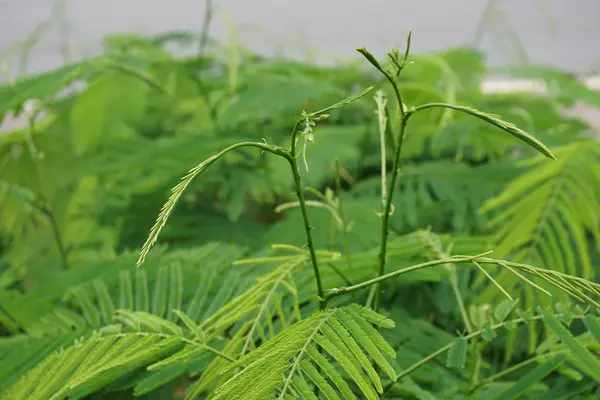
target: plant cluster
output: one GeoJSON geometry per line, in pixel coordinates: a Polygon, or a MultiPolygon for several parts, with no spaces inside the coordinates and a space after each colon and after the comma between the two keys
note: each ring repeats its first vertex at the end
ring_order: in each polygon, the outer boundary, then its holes
{"type": "Polygon", "coordinates": [[[463,48],[438,54],[411,55],[411,35],[402,51],[393,49],[383,61],[361,47],[362,62],[330,67],[259,56],[233,45],[206,55],[203,34],[200,56],[175,57],[167,46],[192,41],[190,35],[180,33],[148,38],[122,36],[108,39],[105,54],[42,74],[11,81],[0,87],[0,114],[22,114],[29,123],[0,137],[0,399],[124,398],[297,399],[433,399],[594,398],[600,393],[600,284],[595,283],[600,239],[600,144],[589,137],[585,122],[564,116],[562,110],[580,100],[600,106],[600,97],[568,74],[539,66],[508,71],[545,80],[552,91],[545,97],[529,93],[485,94],[479,87],[486,70],[481,55],[463,48]]]}

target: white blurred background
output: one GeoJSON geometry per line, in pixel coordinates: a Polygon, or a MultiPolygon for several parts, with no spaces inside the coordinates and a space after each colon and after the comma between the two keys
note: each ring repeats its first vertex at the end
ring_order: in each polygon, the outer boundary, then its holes
{"type": "MultiPolygon", "coordinates": [[[[483,52],[490,67],[529,63],[549,65],[577,73],[589,84],[600,89],[600,80],[597,76],[600,69],[600,0],[379,0],[361,1],[339,0],[214,0],[216,7],[210,31],[211,36],[220,41],[234,40],[249,49],[266,54],[277,54],[326,62],[356,57],[355,48],[364,45],[376,54],[382,54],[393,45],[402,46],[408,27],[413,29],[413,52],[439,51],[458,46],[471,46],[483,52]]],[[[205,11],[205,0],[0,0],[0,59],[10,59],[9,68],[14,75],[43,71],[80,58],[99,54],[102,49],[102,38],[107,34],[130,33],[153,34],[171,31],[200,31],[205,11]],[[23,57],[14,51],[29,46],[28,57],[23,57]]],[[[517,85],[528,87],[529,83],[492,80],[483,84],[489,90],[509,90],[517,85]]],[[[581,111],[596,124],[600,123],[600,117],[581,111]]]]}
{"type": "MultiPolygon", "coordinates": [[[[248,48],[265,53],[285,50],[289,56],[303,57],[307,52],[315,52],[326,59],[354,56],[354,48],[365,44],[376,53],[381,53],[392,45],[401,44],[409,27],[413,29],[414,51],[436,51],[462,45],[475,46],[485,53],[491,66],[528,62],[547,64],[586,75],[594,73],[600,66],[600,0],[422,0],[418,1],[398,0],[353,1],[349,0],[214,0],[217,7],[211,30],[212,35],[223,41],[228,39],[228,19],[236,26],[239,41],[248,48]]],[[[33,48],[27,70],[31,72],[48,69],[60,64],[66,55],[70,60],[100,52],[103,35],[125,32],[149,34],[175,30],[200,31],[206,0],[0,0],[0,54],[37,32],[39,39],[33,48]]]]}

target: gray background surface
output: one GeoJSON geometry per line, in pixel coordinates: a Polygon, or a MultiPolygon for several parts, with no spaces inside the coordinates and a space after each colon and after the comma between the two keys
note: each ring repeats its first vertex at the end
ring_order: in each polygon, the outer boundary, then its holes
{"type": "MultiPolygon", "coordinates": [[[[357,57],[354,48],[365,45],[373,52],[381,55],[393,45],[402,47],[408,29],[413,28],[413,52],[437,51],[464,45],[477,48],[484,53],[490,66],[514,65],[528,62],[549,65],[587,76],[586,82],[596,89],[600,86],[600,0],[421,0],[215,0],[217,7],[211,27],[211,36],[222,42],[230,41],[230,27],[235,27],[235,40],[250,49],[266,54],[278,54],[299,58],[311,57],[326,62],[357,57]]],[[[0,62],[8,57],[13,74],[47,70],[63,63],[101,53],[103,36],[125,32],[151,34],[173,31],[200,31],[204,14],[205,0],[0,0],[0,62]],[[11,51],[12,45],[29,37],[41,25],[45,24],[30,52],[25,71],[19,68],[19,57],[11,51]]],[[[578,106],[573,112],[600,129],[600,109],[578,106]]],[[[483,88],[494,82],[492,90],[510,90],[515,87],[515,82],[487,80],[483,88]]],[[[15,128],[24,122],[9,116],[0,125],[0,132],[15,128]]]]}
{"type": "MultiPolygon", "coordinates": [[[[353,57],[356,46],[367,45],[373,52],[382,53],[392,45],[402,45],[408,27],[413,29],[414,51],[435,51],[461,45],[477,44],[492,65],[514,64],[526,61],[551,65],[585,74],[593,73],[600,65],[600,0],[496,0],[482,34],[478,26],[484,15],[488,1],[480,0],[362,0],[215,0],[219,8],[210,33],[220,40],[228,39],[228,18],[236,25],[240,42],[252,49],[265,53],[282,52],[299,58],[312,50],[326,60],[353,57]],[[524,51],[513,38],[513,34],[518,35],[524,51]]],[[[72,59],[101,52],[101,37],[107,34],[124,32],[155,33],[176,30],[200,30],[204,9],[204,0],[64,0],[72,59]]],[[[0,54],[12,44],[25,38],[42,22],[51,18],[55,0],[0,0],[0,54]]],[[[28,66],[29,72],[49,69],[61,63],[61,23],[55,18],[33,49],[28,66]]]]}

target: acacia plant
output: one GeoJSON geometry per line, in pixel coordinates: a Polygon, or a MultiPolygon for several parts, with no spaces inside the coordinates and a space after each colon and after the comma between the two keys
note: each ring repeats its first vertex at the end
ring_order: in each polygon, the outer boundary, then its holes
{"type": "Polygon", "coordinates": [[[1,352],[3,362],[16,368],[0,368],[0,378],[10,383],[2,398],[14,400],[76,398],[133,387],[135,396],[149,393],[182,376],[200,376],[187,385],[185,396],[190,399],[320,399],[437,398],[415,382],[430,381],[425,366],[452,382],[459,380],[446,369],[467,377],[468,385],[452,383],[440,389],[439,398],[514,398],[539,391],[538,381],[554,371],[572,376],[580,372],[592,381],[600,382],[600,359],[589,350],[600,337],[600,323],[594,313],[599,307],[600,285],[583,278],[535,266],[491,257],[492,250],[456,255],[447,239],[424,229],[408,235],[391,235],[389,223],[394,211],[394,194],[402,177],[402,150],[408,136],[419,136],[410,129],[411,118],[435,107],[475,117],[523,141],[547,158],[556,159],[547,146],[533,136],[496,116],[470,107],[448,103],[405,104],[400,87],[403,72],[410,67],[410,33],[403,53],[393,48],[384,64],[364,48],[358,50],[392,87],[398,113],[389,112],[384,92],[377,90],[375,97],[381,156],[381,212],[376,212],[381,224],[378,249],[354,252],[346,239],[343,253],[315,247],[309,207],[322,207],[331,213],[336,229],[346,234],[351,223],[345,219],[342,197],[341,170],[336,159],[336,193],[328,189],[324,194],[304,184],[302,170],[310,168],[310,147],[319,145],[319,122],[330,118],[330,114],[371,92],[371,87],[316,112],[303,111],[292,127],[287,148],[263,142],[242,141],[225,148],[194,167],[173,188],[139,254],[135,276],[115,265],[103,272],[118,290],[119,306],[114,304],[104,279],[95,279],[89,288],[74,286],[67,296],[83,310],[84,318],[65,309],[57,309],[31,331],[40,337],[21,339],[28,344],[17,353],[1,352]],[[299,206],[306,247],[274,243],[270,249],[242,258],[240,248],[212,242],[191,252],[186,250],[157,254],[150,252],[190,183],[215,163],[244,148],[254,148],[269,156],[284,160],[294,181],[296,201],[279,205],[278,211],[299,206]],[[434,327],[424,327],[393,305],[394,296],[386,296],[400,278],[426,282],[431,274],[448,276],[464,327],[459,336],[438,347],[425,339],[443,334],[434,327]],[[485,377],[483,351],[503,329],[514,333],[520,325],[542,324],[550,335],[539,354],[522,364],[512,365],[485,377]],[[458,283],[457,268],[474,268],[505,300],[465,306],[458,283]],[[553,300],[540,300],[539,307],[520,310],[513,292],[495,277],[508,273],[526,287],[553,300]],[[403,337],[418,331],[429,354],[422,358],[402,345],[403,337]],[[428,260],[401,267],[394,265],[395,256],[410,259],[416,254],[426,253],[428,260]],[[500,381],[519,368],[539,364],[517,381],[500,381]],[[580,330],[587,331],[576,337],[563,325],[582,320],[580,330]],[[44,354],[43,348],[57,349],[63,341],[75,344],[53,354],[44,354]],[[393,156],[389,181],[386,151],[391,147],[393,156]],[[306,199],[306,191],[315,194],[319,201],[306,199]],[[184,282],[198,282],[190,292],[184,282]],[[436,364],[446,355],[446,368],[436,364]],[[45,336],[49,329],[60,336],[45,336]]]}

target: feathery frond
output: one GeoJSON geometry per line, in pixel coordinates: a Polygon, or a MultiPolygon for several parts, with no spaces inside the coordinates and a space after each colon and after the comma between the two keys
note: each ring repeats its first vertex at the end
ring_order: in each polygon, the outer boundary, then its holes
{"type": "Polygon", "coordinates": [[[150,232],[148,237],[141,250],[139,258],[136,265],[139,266],[143,263],[174,209],[179,199],[193,180],[219,159],[228,153],[240,147],[255,147],[281,155],[283,150],[276,147],[267,145],[262,143],[242,142],[230,146],[218,153],[210,157],[193,168],[182,178],[180,183],[171,190],[172,194],[163,206],[155,223],[150,232]]]}
{"type": "MultiPolygon", "coordinates": [[[[498,245],[495,250],[500,256],[527,263],[538,265],[573,275],[577,274],[589,279],[594,277],[590,248],[586,234],[591,234],[595,242],[600,243],[600,231],[598,227],[598,215],[600,215],[600,177],[597,173],[600,156],[600,149],[595,142],[581,141],[559,148],[556,153],[559,160],[548,164],[540,157],[521,163],[530,167],[530,171],[512,181],[503,193],[485,203],[483,210],[495,214],[490,221],[490,226],[497,231],[498,245]]],[[[508,270],[500,274],[498,279],[502,286],[510,290],[518,283],[508,270]]],[[[489,302],[494,296],[489,288],[483,291],[478,301],[489,302]]]]}
{"type": "Polygon", "coordinates": [[[285,398],[294,390],[298,391],[302,398],[307,398],[311,386],[315,385],[332,399],[349,398],[357,398],[347,381],[340,373],[340,368],[351,377],[365,398],[376,400],[383,391],[381,380],[373,366],[372,361],[387,374],[391,379],[395,381],[395,372],[385,357],[395,357],[395,352],[371,324],[387,328],[394,327],[393,322],[372,311],[354,305],[338,309],[328,309],[314,314],[293,325],[264,344],[227,367],[226,371],[233,371],[238,368],[242,370],[218,387],[214,395],[214,399],[227,399],[242,396],[247,399],[261,399],[276,392],[279,399],[285,398]],[[316,373],[317,369],[322,370],[321,374],[316,373]]]}

